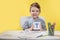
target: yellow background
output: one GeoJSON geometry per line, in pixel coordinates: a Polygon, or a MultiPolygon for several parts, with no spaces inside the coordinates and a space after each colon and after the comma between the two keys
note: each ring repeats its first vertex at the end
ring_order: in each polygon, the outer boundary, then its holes
{"type": "Polygon", "coordinates": [[[46,22],[46,27],[48,22],[54,23],[52,22],[56,22],[55,30],[60,30],[60,0],[0,0],[0,33],[10,30],[22,30],[22,29],[20,25],[20,17],[25,16],[30,16],[29,7],[30,9],[30,4],[32,4],[34,2],[38,2],[40,4],[41,8],[41,12],[40,16],[43,16],[45,18],[46,22]]]}

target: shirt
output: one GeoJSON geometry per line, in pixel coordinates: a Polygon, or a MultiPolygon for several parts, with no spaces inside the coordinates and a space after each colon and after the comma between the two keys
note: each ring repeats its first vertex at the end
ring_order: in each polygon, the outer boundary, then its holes
{"type": "Polygon", "coordinates": [[[22,27],[24,28],[22,29],[27,29],[31,27],[34,21],[35,22],[41,22],[42,28],[45,30],[46,29],[45,20],[41,19],[43,18],[38,17],[37,20],[35,20],[31,17],[28,17],[26,21],[25,22],[22,27]]]}

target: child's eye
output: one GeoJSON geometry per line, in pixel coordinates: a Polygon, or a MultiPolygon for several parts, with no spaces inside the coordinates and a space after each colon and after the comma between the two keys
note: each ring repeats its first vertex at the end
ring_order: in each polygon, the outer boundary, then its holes
{"type": "Polygon", "coordinates": [[[33,9],[32,12],[35,12],[33,9]]]}
{"type": "Polygon", "coordinates": [[[39,12],[37,9],[36,12],[39,12]]]}

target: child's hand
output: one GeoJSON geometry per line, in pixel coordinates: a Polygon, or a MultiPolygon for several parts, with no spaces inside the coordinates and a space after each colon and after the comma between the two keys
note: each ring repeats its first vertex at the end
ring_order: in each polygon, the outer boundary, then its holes
{"type": "Polygon", "coordinates": [[[34,27],[34,25],[32,25],[30,29],[29,27],[29,29],[31,32],[34,27]]]}
{"type": "Polygon", "coordinates": [[[42,25],[40,23],[40,31],[43,31],[42,25]]]}

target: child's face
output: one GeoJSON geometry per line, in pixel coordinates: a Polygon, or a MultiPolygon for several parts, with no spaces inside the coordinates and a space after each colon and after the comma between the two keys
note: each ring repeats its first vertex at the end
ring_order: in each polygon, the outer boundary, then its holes
{"type": "Polygon", "coordinates": [[[39,9],[36,7],[31,7],[31,12],[30,10],[31,15],[33,18],[37,18],[39,14],[39,9]]]}

